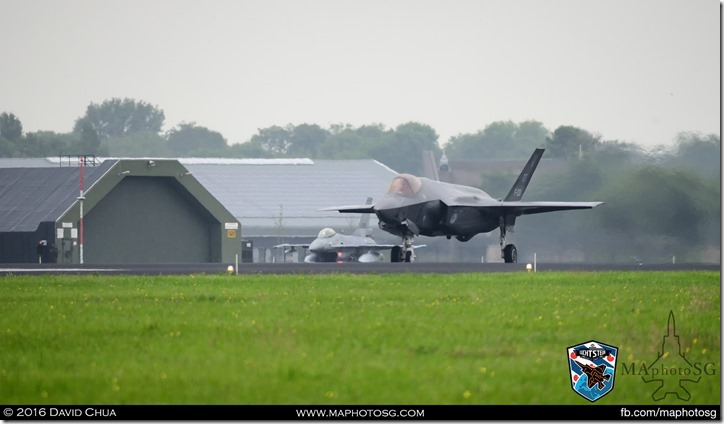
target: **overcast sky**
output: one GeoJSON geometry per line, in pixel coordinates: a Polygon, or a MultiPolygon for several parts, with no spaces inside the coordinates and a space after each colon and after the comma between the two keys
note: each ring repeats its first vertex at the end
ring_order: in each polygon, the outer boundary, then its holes
{"type": "Polygon", "coordinates": [[[0,0],[0,38],[3,42],[0,69],[0,112],[15,113],[27,132],[42,130],[69,132],[88,106],[114,97],[139,99],[165,110],[164,131],[188,121],[221,133],[230,144],[246,141],[261,128],[277,125],[312,123],[326,127],[339,123],[358,125],[381,123],[391,129],[410,120],[430,125],[439,133],[441,144],[457,134],[475,132],[498,120],[539,120],[551,131],[561,125],[575,125],[605,138],[637,143],[645,147],[671,143],[681,130],[720,135],[721,59],[720,1],[714,0],[173,0],[0,0]]]}

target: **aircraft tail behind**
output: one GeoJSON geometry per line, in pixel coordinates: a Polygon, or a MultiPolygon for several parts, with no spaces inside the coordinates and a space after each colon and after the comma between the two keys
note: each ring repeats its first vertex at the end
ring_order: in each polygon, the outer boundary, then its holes
{"type": "MultiPolygon", "coordinates": [[[[359,222],[358,227],[353,234],[361,236],[368,236],[373,232],[369,227],[370,214],[363,213],[360,218],[359,222]]],[[[366,205],[371,205],[373,200],[371,197],[367,197],[366,205]]]]}
{"type": "Polygon", "coordinates": [[[537,148],[533,153],[510,190],[505,199],[505,201],[520,201],[537,166],[543,154],[545,149],[541,148],[537,148]]]}

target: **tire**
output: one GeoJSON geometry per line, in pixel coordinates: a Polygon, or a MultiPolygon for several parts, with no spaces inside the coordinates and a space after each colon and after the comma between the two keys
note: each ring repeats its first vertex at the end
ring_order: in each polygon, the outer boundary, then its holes
{"type": "Polygon", "coordinates": [[[390,261],[394,263],[402,261],[401,260],[402,252],[402,248],[398,246],[396,246],[391,249],[390,256],[390,261]]]}
{"type": "Polygon", "coordinates": [[[506,245],[503,252],[504,256],[504,259],[505,263],[517,263],[517,251],[516,247],[512,244],[507,244],[509,245],[506,245]]]}

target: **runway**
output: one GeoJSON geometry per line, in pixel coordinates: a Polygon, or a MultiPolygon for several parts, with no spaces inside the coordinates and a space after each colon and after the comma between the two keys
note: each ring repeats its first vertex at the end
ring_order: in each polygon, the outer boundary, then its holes
{"type": "MultiPolygon", "coordinates": [[[[242,263],[236,269],[234,264],[218,263],[175,264],[90,265],[26,264],[0,264],[0,275],[49,275],[72,274],[125,275],[180,275],[203,274],[227,274],[230,265],[233,274],[346,274],[433,273],[447,274],[454,273],[488,273],[527,272],[525,263],[508,264],[504,263],[415,263],[242,263]]],[[[721,271],[721,264],[711,263],[653,264],[602,264],[580,263],[537,263],[533,272],[569,271],[574,272],[641,271],[721,271]]]]}

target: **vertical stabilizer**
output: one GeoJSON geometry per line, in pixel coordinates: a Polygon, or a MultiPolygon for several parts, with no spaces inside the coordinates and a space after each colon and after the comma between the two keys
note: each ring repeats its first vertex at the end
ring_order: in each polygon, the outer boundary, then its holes
{"type": "Polygon", "coordinates": [[[436,181],[440,181],[437,164],[435,159],[434,154],[431,150],[425,150],[422,154],[422,166],[423,176],[432,179],[436,181]]]}
{"type": "MultiPolygon", "coordinates": [[[[369,227],[370,214],[364,214],[361,215],[358,227],[353,234],[364,236],[369,236],[372,231],[369,227]]],[[[367,205],[371,205],[373,200],[371,197],[368,197],[365,204],[367,205]]]]}
{"type": "Polygon", "coordinates": [[[505,201],[520,201],[537,166],[542,156],[545,149],[541,148],[535,149],[535,150],[518,177],[505,199],[505,201]]]}

